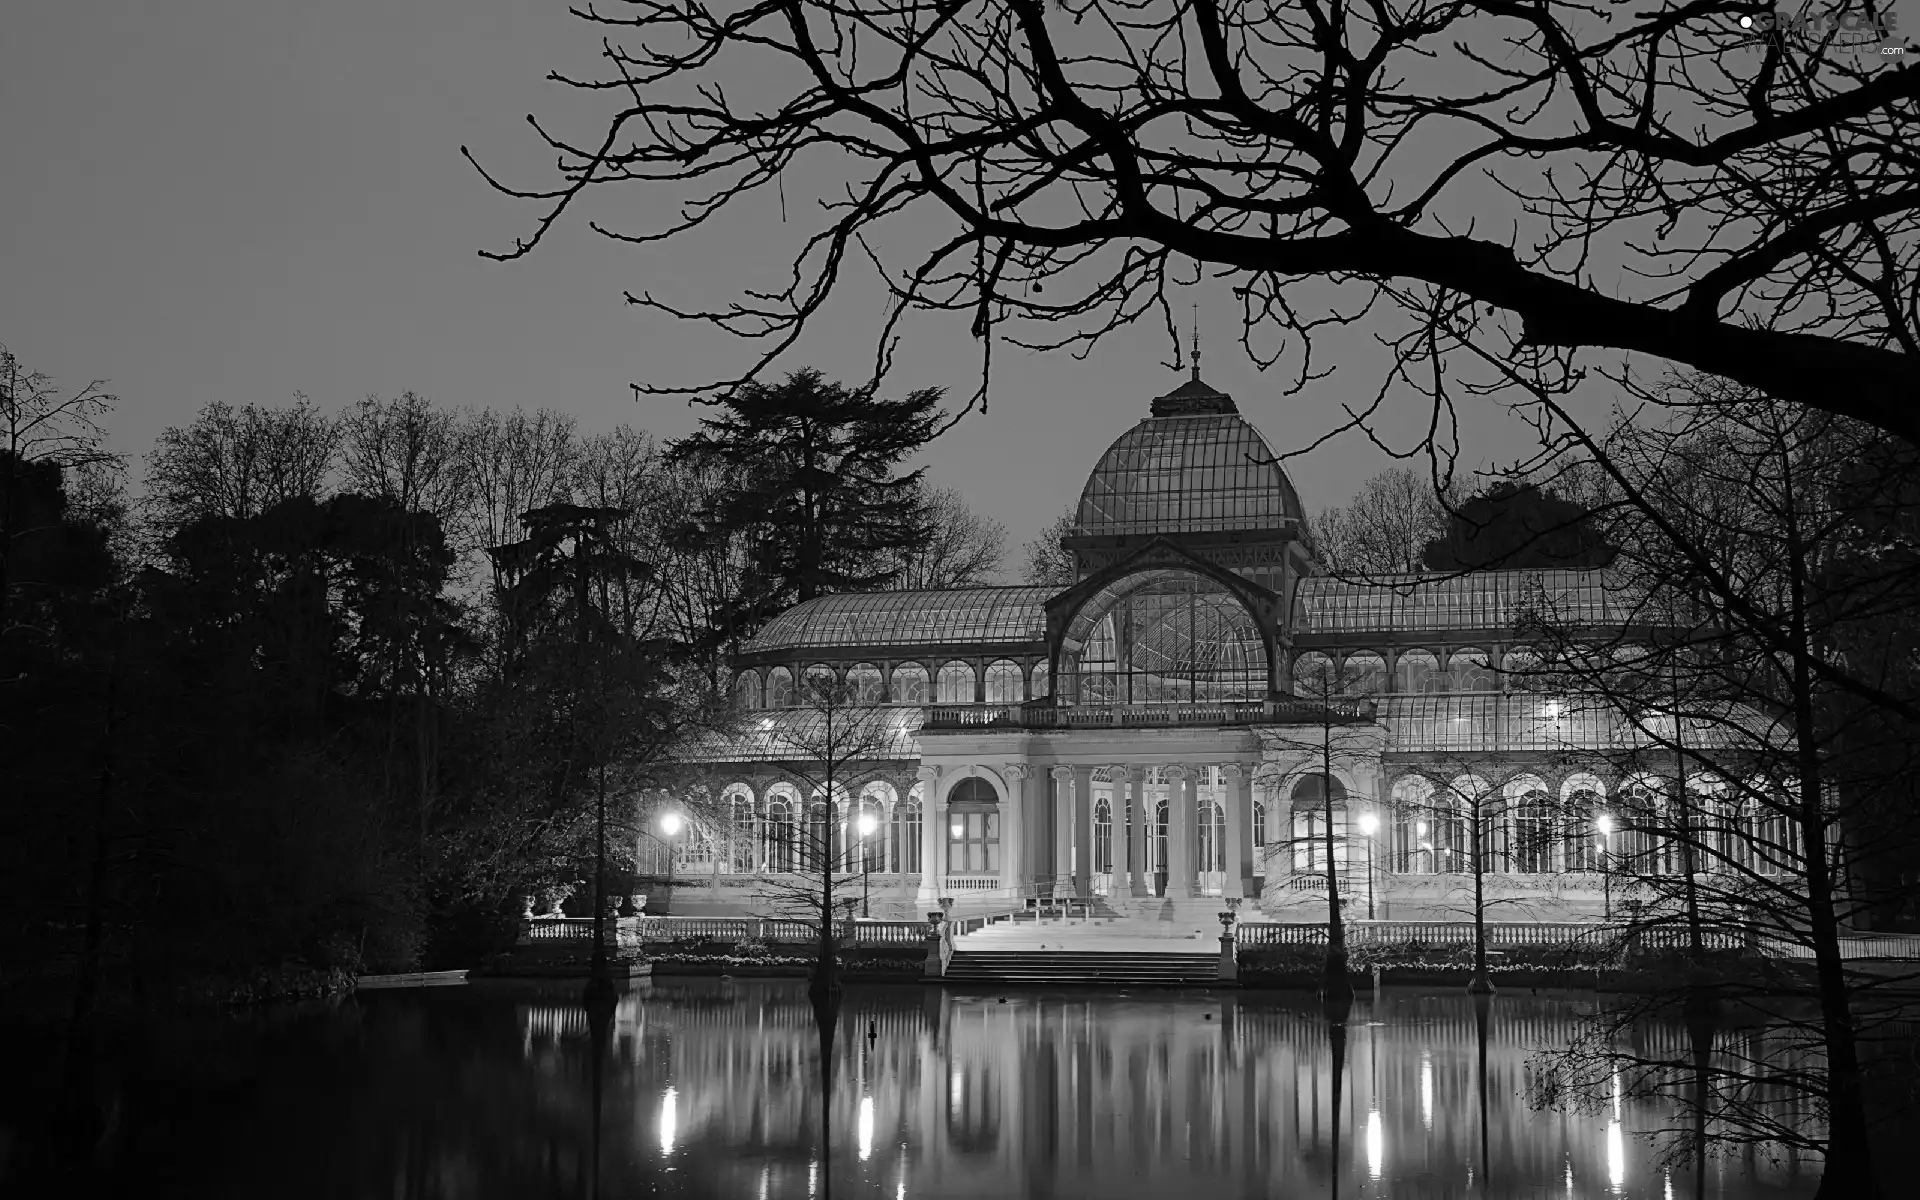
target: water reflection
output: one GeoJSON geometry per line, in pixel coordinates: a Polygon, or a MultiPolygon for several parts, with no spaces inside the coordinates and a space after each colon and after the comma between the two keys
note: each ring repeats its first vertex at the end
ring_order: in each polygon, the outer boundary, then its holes
{"type": "MultiPolygon", "coordinates": [[[[1497,997],[1480,1018],[1469,998],[1387,994],[1333,1023],[1313,1000],[1182,994],[992,996],[914,989],[849,989],[833,1055],[832,1154],[820,1152],[820,1040],[804,991],[780,981],[662,983],[623,998],[598,1037],[569,989],[455,989],[371,995],[343,1011],[262,1040],[258,1083],[245,1108],[188,1102],[144,1113],[127,1164],[196,1163],[178,1190],[213,1194],[272,1169],[275,1195],[494,1196],[963,1197],[1184,1195],[1210,1187],[1235,1195],[1402,1197],[1667,1195],[1666,1167],[1645,1132],[1673,1124],[1671,1113],[1618,1088],[1592,1112],[1534,1111],[1525,1100],[1531,1051],[1567,1041],[1592,999],[1497,997]]],[[[1818,1167],[1747,1150],[1682,1175],[1681,1193],[1732,1198],[1810,1194],[1818,1167]]],[[[1686,1058],[1685,1030],[1648,1032],[1674,1038],[1686,1058]]]]}

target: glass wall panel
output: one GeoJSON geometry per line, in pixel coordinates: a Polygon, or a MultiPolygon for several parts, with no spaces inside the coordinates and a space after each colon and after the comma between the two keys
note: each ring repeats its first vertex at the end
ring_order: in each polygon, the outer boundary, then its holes
{"type": "Polygon", "coordinates": [[[985,680],[986,702],[998,704],[1011,704],[1023,701],[1023,676],[1019,665],[1009,660],[997,660],[987,668],[985,680]]]}
{"type": "Polygon", "coordinates": [[[915,663],[907,663],[895,667],[892,673],[890,692],[890,701],[895,704],[922,705],[928,702],[928,676],[925,668],[915,663]]]}
{"type": "Polygon", "coordinates": [[[1380,654],[1365,651],[1348,654],[1342,665],[1342,682],[1347,695],[1366,696],[1387,691],[1387,681],[1385,660],[1380,654]]]}
{"type": "Polygon", "coordinates": [[[1450,690],[1457,692],[1473,692],[1498,690],[1496,675],[1489,669],[1487,653],[1476,649],[1453,650],[1448,659],[1448,677],[1450,690]]]}
{"type": "Polygon", "coordinates": [[[760,707],[760,690],[758,673],[752,671],[742,671],[736,678],[734,684],[734,696],[737,704],[741,709],[751,711],[760,707]]]}
{"type": "Polygon", "coordinates": [[[792,673],[785,667],[776,667],[769,671],[766,688],[766,707],[771,708],[790,707],[794,702],[792,673]]]}
{"type": "Polygon", "coordinates": [[[1423,650],[1407,650],[1399,655],[1396,664],[1396,691],[1411,694],[1445,691],[1445,677],[1440,673],[1438,659],[1433,653],[1423,650]]]}
{"type": "Polygon", "coordinates": [[[1046,661],[1039,661],[1032,668],[1029,689],[1029,699],[1036,699],[1044,698],[1051,695],[1050,687],[1049,666],[1046,661]]]}
{"type": "Polygon", "coordinates": [[[861,704],[879,704],[882,700],[884,690],[881,672],[872,663],[859,663],[848,669],[846,681],[852,701],[861,704]]]}
{"type": "Polygon", "coordinates": [[[938,703],[974,703],[976,676],[972,665],[954,660],[941,667],[938,679],[938,703]]]}
{"type": "Polygon", "coordinates": [[[1264,641],[1251,616],[1231,594],[1209,578],[1182,572],[1162,575],[1121,594],[1093,621],[1081,651],[1062,668],[1073,670],[1075,685],[1067,694],[1082,704],[1146,705],[1264,699],[1267,686],[1267,657],[1264,641]]]}

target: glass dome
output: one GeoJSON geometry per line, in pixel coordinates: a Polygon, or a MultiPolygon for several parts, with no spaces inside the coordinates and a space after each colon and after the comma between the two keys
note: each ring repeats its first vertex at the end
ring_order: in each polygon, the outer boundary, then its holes
{"type": "Polygon", "coordinates": [[[1113,536],[1275,530],[1303,521],[1297,493],[1259,432],[1238,414],[1230,398],[1196,379],[1154,402],[1153,415],[1134,426],[1109,447],[1085,484],[1076,515],[1074,535],[1113,536]]]}

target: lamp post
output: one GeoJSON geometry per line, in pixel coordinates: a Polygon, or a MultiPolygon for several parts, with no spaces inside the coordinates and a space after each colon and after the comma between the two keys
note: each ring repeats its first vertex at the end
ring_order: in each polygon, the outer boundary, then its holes
{"type": "Polygon", "coordinates": [[[862,919],[870,918],[869,906],[870,892],[870,872],[871,854],[867,839],[876,831],[878,824],[877,818],[872,812],[863,810],[858,817],[857,826],[861,848],[863,886],[862,905],[862,919]]]}
{"type": "Polygon", "coordinates": [[[1368,810],[1360,815],[1358,822],[1366,841],[1367,855],[1367,912],[1369,921],[1375,920],[1374,887],[1374,861],[1373,840],[1379,826],[1379,819],[1375,812],[1368,810]]]}
{"type": "Polygon", "coordinates": [[[673,884],[674,856],[674,845],[673,840],[682,827],[682,819],[677,813],[669,812],[661,818],[661,827],[667,839],[667,854],[668,858],[667,885],[669,892],[673,884]]]}
{"type": "Polygon", "coordinates": [[[1610,922],[1611,918],[1610,890],[1611,858],[1611,837],[1614,827],[1614,821],[1609,814],[1602,813],[1595,818],[1595,827],[1601,835],[1601,867],[1603,878],[1603,907],[1604,919],[1610,922]]]}

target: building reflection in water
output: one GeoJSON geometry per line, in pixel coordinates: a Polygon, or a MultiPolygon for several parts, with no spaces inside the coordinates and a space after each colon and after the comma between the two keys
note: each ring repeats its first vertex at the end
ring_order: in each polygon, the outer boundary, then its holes
{"type": "MultiPolygon", "coordinates": [[[[1228,997],[1189,993],[998,995],[906,989],[851,989],[842,1019],[831,1113],[837,1144],[823,1157],[818,1144],[818,1039],[802,989],[780,981],[659,983],[622,999],[607,1045],[600,1195],[822,1196],[828,1163],[835,1197],[1179,1196],[1212,1186],[1232,1195],[1332,1195],[1359,1196],[1665,1196],[1670,1189],[1660,1150],[1646,1135],[1675,1123],[1670,1113],[1617,1088],[1592,1111],[1539,1111],[1528,1106],[1529,1060],[1536,1050],[1565,1044],[1594,1002],[1583,998],[1496,997],[1489,1021],[1484,1129],[1474,1014],[1466,997],[1395,995],[1354,1006],[1338,1090],[1326,1020],[1310,997],[1228,997]]],[[[366,1161],[365,1191],[398,1196],[584,1194],[590,1044],[585,1023],[563,992],[486,995],[477,989],[464,1000],[469,1028],[404,1047],[368,1039],[367,1077],[433,1075],[438,1085],[369,1086],[363,1093],[377,1113],[346,1154],[366,1161]]],[[[1704,1175],[1704,1195],[1723,1198],[1810,1194],[1819,1168],[1751,1149],[1713,1159],[1704,1175]]],[[[367,1027],[402,1026],[444,1002],[427,992],[367,1002],[367,1027]]],[[[1647,1039],[1685,1045],[1684,1032],[1649,1031],[1647,1039]]],[[[1692,1169],[1676,1172],[1684,1196],[1697,1189],[1692,1169]]]]}

